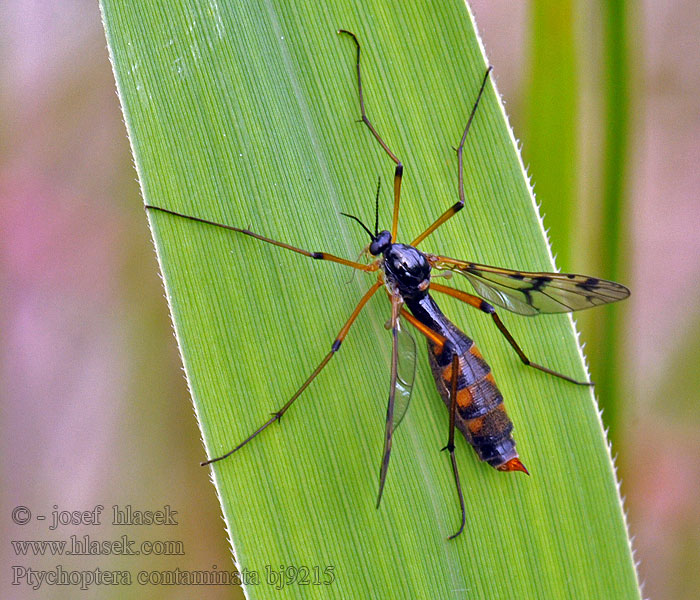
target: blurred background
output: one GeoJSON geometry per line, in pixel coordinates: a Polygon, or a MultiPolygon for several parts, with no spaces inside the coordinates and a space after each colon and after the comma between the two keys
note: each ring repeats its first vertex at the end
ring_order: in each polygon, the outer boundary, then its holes
{"type": "MultiPolygon", "coordinates": [[[[223,522],[208,471],[197,464],[204,455],[178,356],[116,94],[97,3],[86,0],[7,0],[0,5],[0,293],[2,328],[2,519],[3,540],[65,539],[60,530],[48,531],[48,523],[13,524],[9,515],[20,504],[50,519],[52,510],[88,510],[101,503],[110,521],[113,503],[153,511],[168,505],[178,512],[178,526],[128,529],[134,540],[182,540],[184,555],[152,557],[137,567],[155,570],[232,570],[223,522]]],[[[645,597],[670,600],[700,597],[700,572],[694,568],[700,555],[700,372],[700,169],[696,168],[700,141],[698,44],[700,19],[696,0],[585,3],[476,0],[470,3],[530,173],[561,270],[596,274],[625,282],[634,292],[624,305],[577,318],[613,445],[645,597]]],[[[36,568],[136,569],[133,557],[64,558],[19,556],[9,543],[2,544],[2,597],[75,597],[73,586],[11,587],[12,565],[36,568]]],[[[91,597],[193,597],[190,587],[94,587],[83,595],[91,597]]],[[[70,532],[119,539],[125,528],[70,528],[70,532]]],[[[240,591],[223,586],[205,588],[206,598],[236,598],[240,591]]]]}

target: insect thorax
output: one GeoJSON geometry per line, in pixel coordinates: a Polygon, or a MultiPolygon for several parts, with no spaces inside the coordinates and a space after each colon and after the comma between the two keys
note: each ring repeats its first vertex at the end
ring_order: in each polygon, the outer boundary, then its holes
{"type": "Polygon", "coordinates": [[[405,298],[411,298],[423,295],[429,287],[431,266],[425,255],[413,246],[402,244],[393,244],[384,251],[383,258],[383,265],[388,289],[396,289],[405,298]]]}

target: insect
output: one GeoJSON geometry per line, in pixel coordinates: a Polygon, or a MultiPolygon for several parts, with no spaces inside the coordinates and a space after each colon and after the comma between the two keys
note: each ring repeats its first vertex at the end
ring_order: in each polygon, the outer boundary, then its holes
{"type": "Polygon", "coordinates": [[[205,465],[225,459],[238,451],[283,416],[336,354],[356,319],[373,295],[383,288],[390,299],[391,316],[387,325],[392,337],[391,372],[377,503],[379,507],[387,475],[394,433],[407,410],[414,382],[416,363],[416,345],[404,322],[408,323],[426,338],[431,368],[438,391],[449,411],[449,432],[447,445],[461,512],[461,523],[451,539],[462,533],[466,521],[464,500],[455,455],[455,429],[460,431],[482,461],[501,471],[528,471],[519,457],[512,434],[513,426],[489,367],[474,343],[443,314],[430,293],[435,292],[448,295],[488,314],[525,365],[577,385],[590,385],[531,361],[499,318],[494,305],[522,315],[571,312],[621,300],[629,296],[629,290],[620,284],[583,275],[518,271],[479,264],[420,251],[417,246],[464,207],[463,151],[466,139],[489,79],[491,66],[486,71],[456,151],[457,157],[459,199],[408,245],[396,242],[398,225],[403,165],[376,130],[365,110],[361,68],[361,47],[355,34],[346,30],[338,30],[353,40],[356,48],[356,72],[361,120],[395,164],[393,216],[390,230],[379,230],[379,184],[375,202],[375,221],[373,231],[354,215],[341,213],[359,224],[370,237],[368,252],[374,259],[368,264],[349,260],[323,252],[312,252],[236,227],[150,205],[146,208],[240,233],[316,260],[334,262],[357,270],[376,274],[376,280],[362,297],[332,343],[328,353],[287,402],[256,430],[227,453],[201,463],[205,465]],[[433,270],[460,274],[469,280],[478,296],[433,281],[433,270]]]}

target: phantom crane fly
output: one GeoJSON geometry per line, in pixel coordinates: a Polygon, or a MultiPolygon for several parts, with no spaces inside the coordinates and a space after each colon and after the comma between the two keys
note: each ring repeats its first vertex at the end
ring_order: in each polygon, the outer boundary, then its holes
{"type": "Polygon", "coordinates": [[[384,287],[391,303],[391,318],[387,325],[392,337],[391,374],[377,502],[379,507],[387,475],[393,435],[407,410],[415,374],[416,352],[415,342],[403,324],[404,320],[426,337],[431,368],[438,391],[449,411],[449,433],[447,445],[461,512],[461,523],[450,539],[457,537],[465,527],[465,505],[455,455],[455,429],[460,431],[482,461],[501,471],[528,471],[519,457],[512,434],[513,426],[490,368],[473,342],[443,314],[430,293],[435,292],[448,295],[489,315],[497,327],[525,365],[578,385],[590,385],[533,362],[525,354],[496,313],[495,305],[518,314],[531,316],[543,313],[566,313],[622,300],[629,296],[629,290],[620,284],[592,277],[572,274],[515,271],[422,252],[417,246],[464,207],[463,152],[466,139],[489,79],[491,66],[486,71],[456,151],[457,157],[459,199],[409,244],[397,243],[397,237],[403,165],[376,130],[365,110],[360,61],[361,49],[355,34],[346,30],[338,30],[353,39],[356,49],[356,70],[361,120],[395,164],[393,217],[390,230],[379,231],[379,185],[377,189],[374,230],[369,229],[357,216],[341,213],[360,224],[370,238],[368,250],[374,259],[369,265],[321,252],[310,252],[250,231],[150,205],[146,208],[240,233],[313,259],[334,262],[362,271],[377,274],[377,279],[360,300],[331,345],[330,351],[289,400],[254,432],[227,453],[201,463],[206,465],[228,458],[282,417],[339,350],[351,327],[372,296],[384,287]],[[478,296],[433,282],[432,271],[457,273],[467,278],[478,296]]]}

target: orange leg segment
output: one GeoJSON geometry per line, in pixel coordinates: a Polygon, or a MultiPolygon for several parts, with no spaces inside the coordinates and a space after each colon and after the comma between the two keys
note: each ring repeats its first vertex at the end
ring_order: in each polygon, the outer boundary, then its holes
{"type": "Polygon", "coordinates": [[[242,442],[224,455],[202,462],[201,465],[204,466],[225,459],[244,446],[273,423],[280,420],[284,414],[291,406],[294,402],[305,390],[326,365],[339,349],[351,326],[363,308],[378,289],[383,285],[381,281],[377,281],[365,294],[359,302],[347,321],[343,326],[332,344],[330,352],[324,358],[319,365],[281,409],[271,415],[273,416],[242,442]]]}
{"type": "Polygon", "coordinates": [[[401,309],[401,314],[406,320],[435,345],[435,353],[438,355],[442,353],[445,344],[447,340],[441,335],[428,327],[422,323],[414,316],[404,308],[401,309]]]}
{"type": "Polygon", "coordinates": [[[492,67],[489,67],[485,74],[476,100],[471,111],[459,145],[456,150],[458,158],[458,177],[459,201],[442,214],[439,218],[410,244],[415,247],[438,228],[452,217],[464,207],[465,201],[463,174],[463,150],[466,138],[485,88],[492,67]]]}
{"type": "Polygon", "coordinates": [[[268,238],[248,230],[239,228],[192,216],[180,213],[167,209],[151,205],[145,205],[145,208],[158,211],[179,217],[233,231],[252,237],[259,240],[303,255],[318,260],[324,260],[341,264],[363,271],[376,271],[379,265],[375,262],[368,265],[352,261],[323,252],[312,252],[292,246],[288,244],[268,238]]]}
{"type": "Polygon", "coordinates": [[[517,354],[523,364],[548,374],[578,385],[589,386],[595,385],[591,382],[579,381],[561,373],[555,371],[531,361],[524,352],[503,323],[492,305],[477,296],[452,288],[438,284],[431,284],[430,288],[435,291],[449,295],[478,309],[490,315],[499,330],[517,354]]]}

